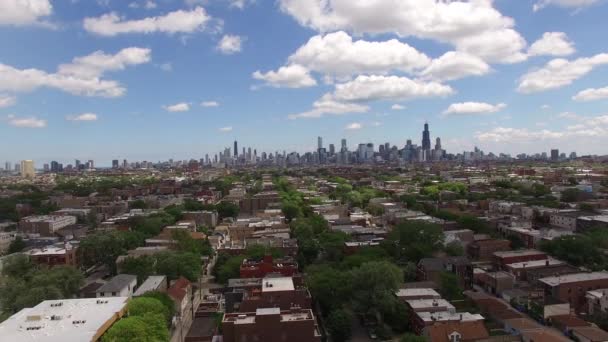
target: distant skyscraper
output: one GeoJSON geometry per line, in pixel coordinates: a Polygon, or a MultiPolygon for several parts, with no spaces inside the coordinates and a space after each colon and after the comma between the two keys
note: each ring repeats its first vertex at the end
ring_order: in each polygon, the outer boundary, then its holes
{"type": "Polygon", "coordinates": [[[329,147],[329,151],[330,155],[334,155],[335,153],[335,146],[334,144],[330,144],[329,147]]]}
{"type": "Polygon", "coordinates": [[[125,159],[123,159],[123,169],[127,169],[128,167],[128,161],[125,159]]]}
{"type": "Polygon", "coordinates": [[[348,150],[347,145],[347,141],[346,139],[342,139],[341,142],[341,152],[346,152],[348,150]]]}
{"type": "Polygon", "coordinates": [[[7,171],[11,171],[11,163],[7,161],[5,164],[5,170],[7,171]]]}
{"type": "Polygon", "coordinates": [[[87,167],[88,169],[92,169],[96,168],[94,166],[94,162],[93,160],[89,160],[87,164],[87,167]]]}
{"type": "Polygon", "coordinates": [[[80,160],[76,159],[75,162],[75,164],[74,165],[77,170],[81,169],[80,168],[81,163],[80,160]]]}
{"type": "Polygon", "coordinates": [[[118,169],[119,167],[119,160],[112,160],[112,168],[114,169],[118,169]]]}
{"type": "Polygon", "coordinates": [[[424,128],[422,139],[422,149],[425,150],[430,150],[431,148],[430,133],[428,123],[425,123],[424,128]]]}
{"type": "Polygon", "coordinates": [[[559,150],[557,149],[552,149],[551,152],[551,160],[554,161],[558,161],[559,159],[559,150]]]}
{"type": "Polygon", "coordinates": [[[441,150],[441,140],[438,136],[436,139],[435,151],[436,150],[441,150]]]}
{"type": "Polygon", "coordinates": [[[319,151],[322,147],[323,149],[323,142],[322,137],[319,136],[318,139],[318,149],[319,151]]]}
{"type": "Polygon", "coordinates": [[[235,157],[238,156],[238,144],[236,140],[234,142],[234,155],[235,157]]]}
{"type": "Polygon", "coordinates": [[[34,161],[30,160],[23,160],[20,165],[21,175],[24,178],[34,178],[35,174],[35,172],[34,161]]]}

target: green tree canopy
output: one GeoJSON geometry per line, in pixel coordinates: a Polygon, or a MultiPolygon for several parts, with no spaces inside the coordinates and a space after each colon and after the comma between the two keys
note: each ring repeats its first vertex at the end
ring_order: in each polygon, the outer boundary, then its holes
{"type": "Polygon", "coordinates": [[[166,306],[159,300],[154,298],[148,297],[138,297],[130,300],[127,307],[130,316],[143,316],[150,313],[155,314],[161,314],[165,319],[168,325],[171,322],[172,316],[166,306]]]}
{"type": "Polygon", "coordinates": [[[352,315],[350,312],[343,309],[336,309],[330,313],[327,319],[327,328],[331,336],[331,340],[337,342],[341,342],[348,341],[351,336],[352,315]]]}

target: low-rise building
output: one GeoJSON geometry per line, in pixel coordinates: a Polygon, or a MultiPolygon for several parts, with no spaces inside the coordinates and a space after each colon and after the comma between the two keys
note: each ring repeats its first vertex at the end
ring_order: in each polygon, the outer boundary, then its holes
{"type": "Polygon", "coordinates": [[[132,296],[141,296],[148,292],[158,291],[161,292],[165,292],[167,289],[167,280],[166,276],[162,275],[158,276],[153,275],[148,277],[137,289],[132,296]]]}
{"type": "Polygon", "coordinates": [[[29,234],[45,236],[52,236],[57,231],[70,225],[76,224],[77,218],[73,216],[66,215],[62,216],[45,215],[41,216],[29,216],[22,219],[19,223],[19,230],[25,234],[29,234]]]}
{"type": "Polygon", "coordinates": [[[587,311],[587,300],[586,295],[588,291],[595,290],[608,287],[608,272],[593,272],[589,273],[576,273],[558,276],[546,277],[538,280],[543,285],[545,297],[550,297],[560,302],[569,303],[576,312],[587,311]]]}
{"type": "Polygon", "coordinates": [[[434,324],[425,328],[423,335],[427,337],[430,341],[437,342],[448,342],[471,341],[484,339],[489,337],[489,333],[485,327],[483,321],[476,321],[461,321],[441,323],[434,324]]]}
{"type": "Polygon", "coordinates": [[[241,265],[240,270],[240,278],[263,278],[269,274],[279,274],[286,277],[290,277],[298,273],[298,266],[296,262],[288,259],[278,260],[273,260],[272,256],[267,255],[260,261],[245,259],[241,265]]]}
{"type": "Polygon", "coordinates": [[[65,299],[44,301],[32,308],[23,309],[0,324],[0,340],[9,342],[23,342],[38,341],[42,342],[69,341],[98,341],[105,332],[119,319],[126,313],[128,297],[113,297],[107,298],[65,299]]]}
{"type": "Polygon", "coordinates": [[[241,313],[233,313],[225,314],[222,321],[223,341],[228,342],[253,341],[279,341],[302,342],[321,342],[321,335],[316,323],[315,317],[310,309],[295,309],[282,311],[278,308],[259,308],[255,312],[241,313]]]}
{"type": "Polygon", "coordinates": [[[488,261],[492,259],[494,252],[499,251],[506,251],[511,250],[510,245],[510,241],[501,239],[485,239],[481,240],[477,240],[471,243],[467,247],[467,252],[470,257],[475,260],[488,261]]]}
{"type": "Polygon", "coordinates": [[[41,265],[46,265],[50,267],[62,265],[77,267],[79,265],[77,257],[77,248],[73,247],[70,243],[66,243],[60,246],[56,246],[52,245],[41,248],[32,249],[26,252],[32,262],[41,265]]]}
{"type": "Polygon", "coordinates": [[[96,297],[100,298],[113,297],[131,297],[134,293],[137,282],[137,278],[135,275],[123,274],[118,274],[109,281],[102,286],[96,290],[96,297]]]}
{"type": "Polygon", "coordinates": [[[507,264],[511,264],[516,263],[533,261],[542,260],[546,260],[548,257],[546,253],[537,250],[531,249],[526,250],[500,251],[493,253],[493,260],[498,269],[505,270],[507,264]]]}

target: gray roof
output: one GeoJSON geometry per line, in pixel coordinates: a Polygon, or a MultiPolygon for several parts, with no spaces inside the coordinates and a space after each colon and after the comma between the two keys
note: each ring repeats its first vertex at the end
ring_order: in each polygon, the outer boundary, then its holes
{"type": "Polygon", "coordinates": [[[137,277],[135,275],[123,274],[119,274],[113,278],[108,282],[95,291],[99,293],[104,292],[119,292],[132,282],[137,280],[137,277]]]}

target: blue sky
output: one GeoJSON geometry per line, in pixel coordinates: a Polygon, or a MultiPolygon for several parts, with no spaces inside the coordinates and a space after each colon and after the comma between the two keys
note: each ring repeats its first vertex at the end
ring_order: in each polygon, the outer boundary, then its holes
{"type": "Polygon", "coordinates": [[[96,160],[99,165],[108,165],[112,159],[151,160],[198,158],[218,152],[237,138],[240,146],[250,146],[261,151],[305,151],[313,149],[319,134],[327,145],[346,137],[352,149],[358,142],[391,143],[401,147],[409,137],[419,144],[423,122],[429,121],[433,138],[440,136],[447,151],[457,153],[478,146],[491,152],[526,153],[547,151],[554,147],[566,152],[605,154],[608,141],[608,45],[606,41],[608,6],[605,0],[482,0],[439,2],[431,0],[329,0],[324,8],[319,0],[129,0],[3,0],[0,4],[0,114],[1,160],[35,159],[39,164],[50,161],[96,160]]]}

